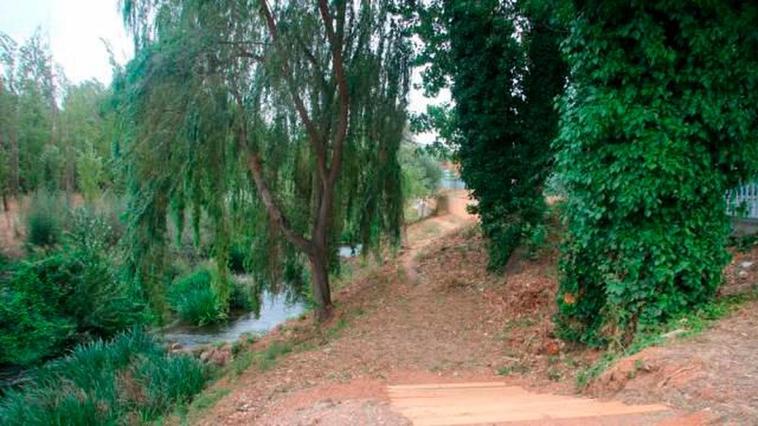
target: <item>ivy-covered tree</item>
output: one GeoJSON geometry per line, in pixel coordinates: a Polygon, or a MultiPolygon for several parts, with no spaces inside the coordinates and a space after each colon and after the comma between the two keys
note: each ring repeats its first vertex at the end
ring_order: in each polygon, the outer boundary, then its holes
{"type": "Polygon", "coordinates": [[[639,327],[659,323],[712,298],[722,280],[722,270],[730,257],[724,249],[730,226],[725,211],[724,191],[755,173],[758,157],[758,5],[748,1],[703,2],[670,1],[576,1],[576,14],[564,50],[570,65],[570,85],[562,100],[560,134],[557,141],[559,170],[568,190],[567,215],[569,229],[563,255],[559,296],[558,331],[563,338],[595,345],[625,345],[639,327]]]}
{"type": "Polygon", "coordinates": [[[123,0],[124,18],[135,35],[136,55],[116,84],[125,121],[123,143],[117,149],[124,154],[131,213],[130,236],[132,274],[149,289],[154,304],[160,311],[163,249],[169,211],[180,229],[187,211],[196,230],[204,212],[214,224],[214,252],[220,279],[213,284],[218,303],[225,309],[230,292],[224,278],[230,239],[243,237],[251,252],[249,258],[259,290],[295,280],[303,260],[310,265],[311,293],[319,318],[327,318],[332,306],[328,272],[335,264],[338,235],[353,235],[367,246],[376,246],[384,233],[397,242],[402,214],[401,178],[397,155],[405,122],[409,50],[393,1],[356,2],[243,0],[220,2],[123,0]]]}
{"type": "Polygon", "coordinates": [[[541,188],[550,168],[552,153],[550,144],[556,132],[557,114],[554,109],[554,99],[561,91],[565,82],[565,66],[560,55],[558,45],[561,35],[548,12],[545,2],[530,2],[518,3],[496,0],[467,0],[461,1],[439,0],[417,8],[417,32],[425,45],[418,59],[419,63],[429,65],[423,73],[426,92],[433,96],[449,84],[454,103],[451,109],[433,107],[416,125],[421,131],[434,127],[452,148],[461,167],[461,174],[477,203],[473,208],[479,216],[483,231],[489,241],[490,268],[498,270],[503,267],[525,233],[541,225],[545,208],[541,188]]]}

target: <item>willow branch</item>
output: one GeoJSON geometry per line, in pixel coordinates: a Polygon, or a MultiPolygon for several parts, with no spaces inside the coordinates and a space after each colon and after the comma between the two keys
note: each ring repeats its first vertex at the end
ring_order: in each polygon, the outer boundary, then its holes
{"type": "MultiPolygon", "coordinates": [[[[266,208],[269,218],[277,227],[289,242],[305,253],[311,253],[313,250],[313,245],[311,241],[300,235],[293,230],[274,197],[269,187],[263,174],[263,167],[259,153],[254,150],[247,147],[247,122],[245,120],[240,124],[238,138],[238,147],[247,151],[247,165],[252,175],[256,188],[261,200],[266,208]]],[[[243,110],[243,105],[241,97],[238,92],[233,93],[241,114],[243,110]]]]}
{"type": "MultiPolygon", "coordinates": [[[[334,147],[331,164],[329,170],[328,181],[331,185],[335,182],[341,168],[342,156],[345,141],[347,134],[349,107],[349,97],[342,53],[342,34],[343,32],[340,28],[340,37],[335,33],[328,5],[326,0],[319,0],[319,8],[332,54],[333,70],[339,93],[339,112],[338,123],[334,137],[334,147]]],[[[339,13],[340,16],[344,18],[344,13],[339,13]]]]}
{"type": "Polygon", "coordinates": [[[318,172],[323,181],[326,177],[326,150],[322,139],[318,130],[309,116],[305,105],[297,91],[291,72],[288,59],[283,50],[278,42],[278,30],[276,22],[266,0],[260,0],[259,2],[270,35],[276,47],[283,56],[282,67],[282,71],[294,103],[298,114],[306,129],[310,143],[314,150],[316,155],[318,172]]]}
{"type": "Polygon", "coordinates": [[[286,239],[302,251],[306,253],[312,253],[312,245],[311,241],[298,234],[292,229],[273,196],[263,176],[263,170],[259,154],[256,152],[249,151],[247,161],[249,170],[252,172],[253,179],[261,199],[266,208],[270,218],[282,232],[286,239]]]}

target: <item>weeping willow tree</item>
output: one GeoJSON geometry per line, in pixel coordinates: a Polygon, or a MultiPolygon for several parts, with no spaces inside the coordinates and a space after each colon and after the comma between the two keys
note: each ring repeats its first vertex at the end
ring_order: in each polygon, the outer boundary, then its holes
{"type": "Polygon", "coordinates": [[[328,273],[336,264],[336,246],[342,236],[370,247],[399,242],[402,213],[401,175],[397,155],[406,118],[410,49],[393,1],[330,2],[245,0],[214,2],[190,0],[123,0],[122,13],[134,36],[136,56],[115,82],[123,120],[122,138],[117,148],[122,155],[130,202],[129,242],[131,246],[130,272],[145,287],[156,310],[163,310],[162,281],[170,214],[180,231],[187,216],[197,237],[202,216],[208,216],[213,227],[213,253],[218,271],[213,286],[219,304],[227,307],[229,296],[226,268],[231,237],[248,241],[257,290],[294,282],[301,265],[309,264],[312,296],[319,320],[327,317],[332,307],[328,273]]]}

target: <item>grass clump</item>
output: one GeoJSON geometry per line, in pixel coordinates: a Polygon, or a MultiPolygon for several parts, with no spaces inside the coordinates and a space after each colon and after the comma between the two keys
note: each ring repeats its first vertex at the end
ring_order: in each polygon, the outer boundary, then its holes
{"type": "Polygon", "coordinates": [[[169,289],[167,297],[170,308],[185,322],[200,326],[223,321],[225,317],[225,311],[219,304],[212,287],[213,273],[209,267],[200,267],[194,271],[175,280],[169,289]]]}
{"type": "Polygon", "coordinates": [[[148,422],[169,411],[174,405],[187,402],[203,388],[207,378],[206,370],[200,362],[187,356],[169,356],[155,339],[139,329],[117,335],[110,343],[99,339],[87,344],[78,346],[67,356],[48,363],[43,367],[32,373],[30,383],[18,389],[10,390],[0,402],[0,424],[7,425],[99,424],[128,424],[148,422]]]}
{"type": "Polygon", "coordinates": [[[257,363],[259,368],[264,371],[272,368],[275,366],[277,358],[292,352],[293,348],[290,342],[285,342],[275,341],[268,346],[264,351],[258,354],[257,359],[257,363]]]}
{"type": "Polygon", "coordinates": [[[514,374],[523,374],[528,373],[530,369],[527,365],[518,362],[500,368],[497,370],[497,374],[503,376],[508,376],[514,374]]]}
{"type": "Polygon", "coordinates": [[[260,305],[257,294],[251,283],[245,280],[231,279],[231,291],[227,307],[220,303],[213,286],[214,280],[221,279],[213,268],[209,266],[200,266],[194,270],[178,277],[171,285],[167,294],[167,300],[170,308],[184,322],[199,326],[226,321],[228,309],[249,312],[257,312],[260,305]]]}
{"type": "Polygon", "coordinates": [[[235,355],[230,368],[231,373],[234,377],[238,377],[245,371],[249,368],[252,363],[254,359],[254,353],[247,351],[242,351],[235,355]]]}
{"type": "Polygon", "coordinates": [[[218,401],[231,392],[229,389],[223,388],[218,389],[214,389],[204,393],[197,397],[192,403],[190,409],[198,411],[203,411],[208,409],[214,406],[218,401]]]}

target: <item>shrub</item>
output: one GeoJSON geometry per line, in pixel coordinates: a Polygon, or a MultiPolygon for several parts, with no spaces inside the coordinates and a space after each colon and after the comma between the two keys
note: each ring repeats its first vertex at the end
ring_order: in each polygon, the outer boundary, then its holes
{"type": "Polygon", "coordinates": [[[114,228],[114,218],[108,213],[100,212],[92,206],[78,207],[71,213],[68,219],[68,229],[65,235],[71,244],[83,249],[97,251],[112,248],[117,244],[121,236],[121,229],[116,224],[114,228]]]}
{"type": "Polygon", "coordinates": [[[63,232],[63,224],[65,220],[66,210],[65,203],[60,196],[44,191],[39,191],[32,195],[30,201],[26,218],[26,242],[29,247],[51,247],[61,243],[63,232]]]}
{"type": "Polygon", "coordinates": [[[235,273],[245,273],[250,271],[247,264],[247,260],[250,255],[250,243],[238,242],[231,245],[229,252],[229,269],[235,273]]]}
{"type": "Polygon", "coordinates": [[[110,343],[100,340],[76,347],[70,355],[50,363],[32,373],[31,382],[19,389],[10,390],[0,403],[0,425],[99,424],[133,424],[136,420],[149,421],[168,411],[175,404],[187,402],[202,389],[207,377],[206,371],[199,361],[186,356],[169,356],[155,339],[139,329],[117,335],[110,343]]]}
{"type": "Polygon", "coordinates": [[[133,325],[141,322],[144,305],[138,296],[136,289],[118,279],[117,273],[107,259],[96,253],[76,250],[56,253],[39,261],[28,264],[19,274],[20,283],[26,282],[26,277],[30,275],[37,278],[40,285],[34,288],[26,287],[24,291],[36,291],[41,292],[46,302],[57,307],[57,311],[63,316],[72,318],[76,323],[79,331],[93,334],[100,337],[108,337],[133,325]]]}
{"type": "Polygon", "coordinates": [[[243,310],[241,311],[252,312],[256,311],[259,305],[255,290],[250,282],[246,280],[234,279],[232,282],[232,290],[229,303],[230,305],[230,309],[243,310]]]}
{"type": "Polygon", "coordinates": [[[170,307],[183,321],[197,325],[204,325],[225,320],[225,311],[219,304],[212,288],[213,272],[209,267],[200,267],[193,272],[177,279],[170,287],[167,299],[170,307]]]}
{"type": "Polygon", "coordinates": [[[38,295],[17,291],[8,287],[0,289],[0,363],[5,363],[19,365],[28,365],[60,352],[65,348],[66,341],[70,339],[76,328],[74,322],[69,319],[59,317],[46,306],[44,301],[38,295]]]}
{"type": "Polygon", "coordinates": [[[144,306],[136,289],[120,281],[108,259],[89,251],[76,250],[69,246],[69,250],[52,252],[40,258],[22,262],[8,273],[8,279],[0,294],[0,362],[27,365],[60,353],[69,345],[93,336],[106,338],[133,325],[145,322],[144,306]]]}

